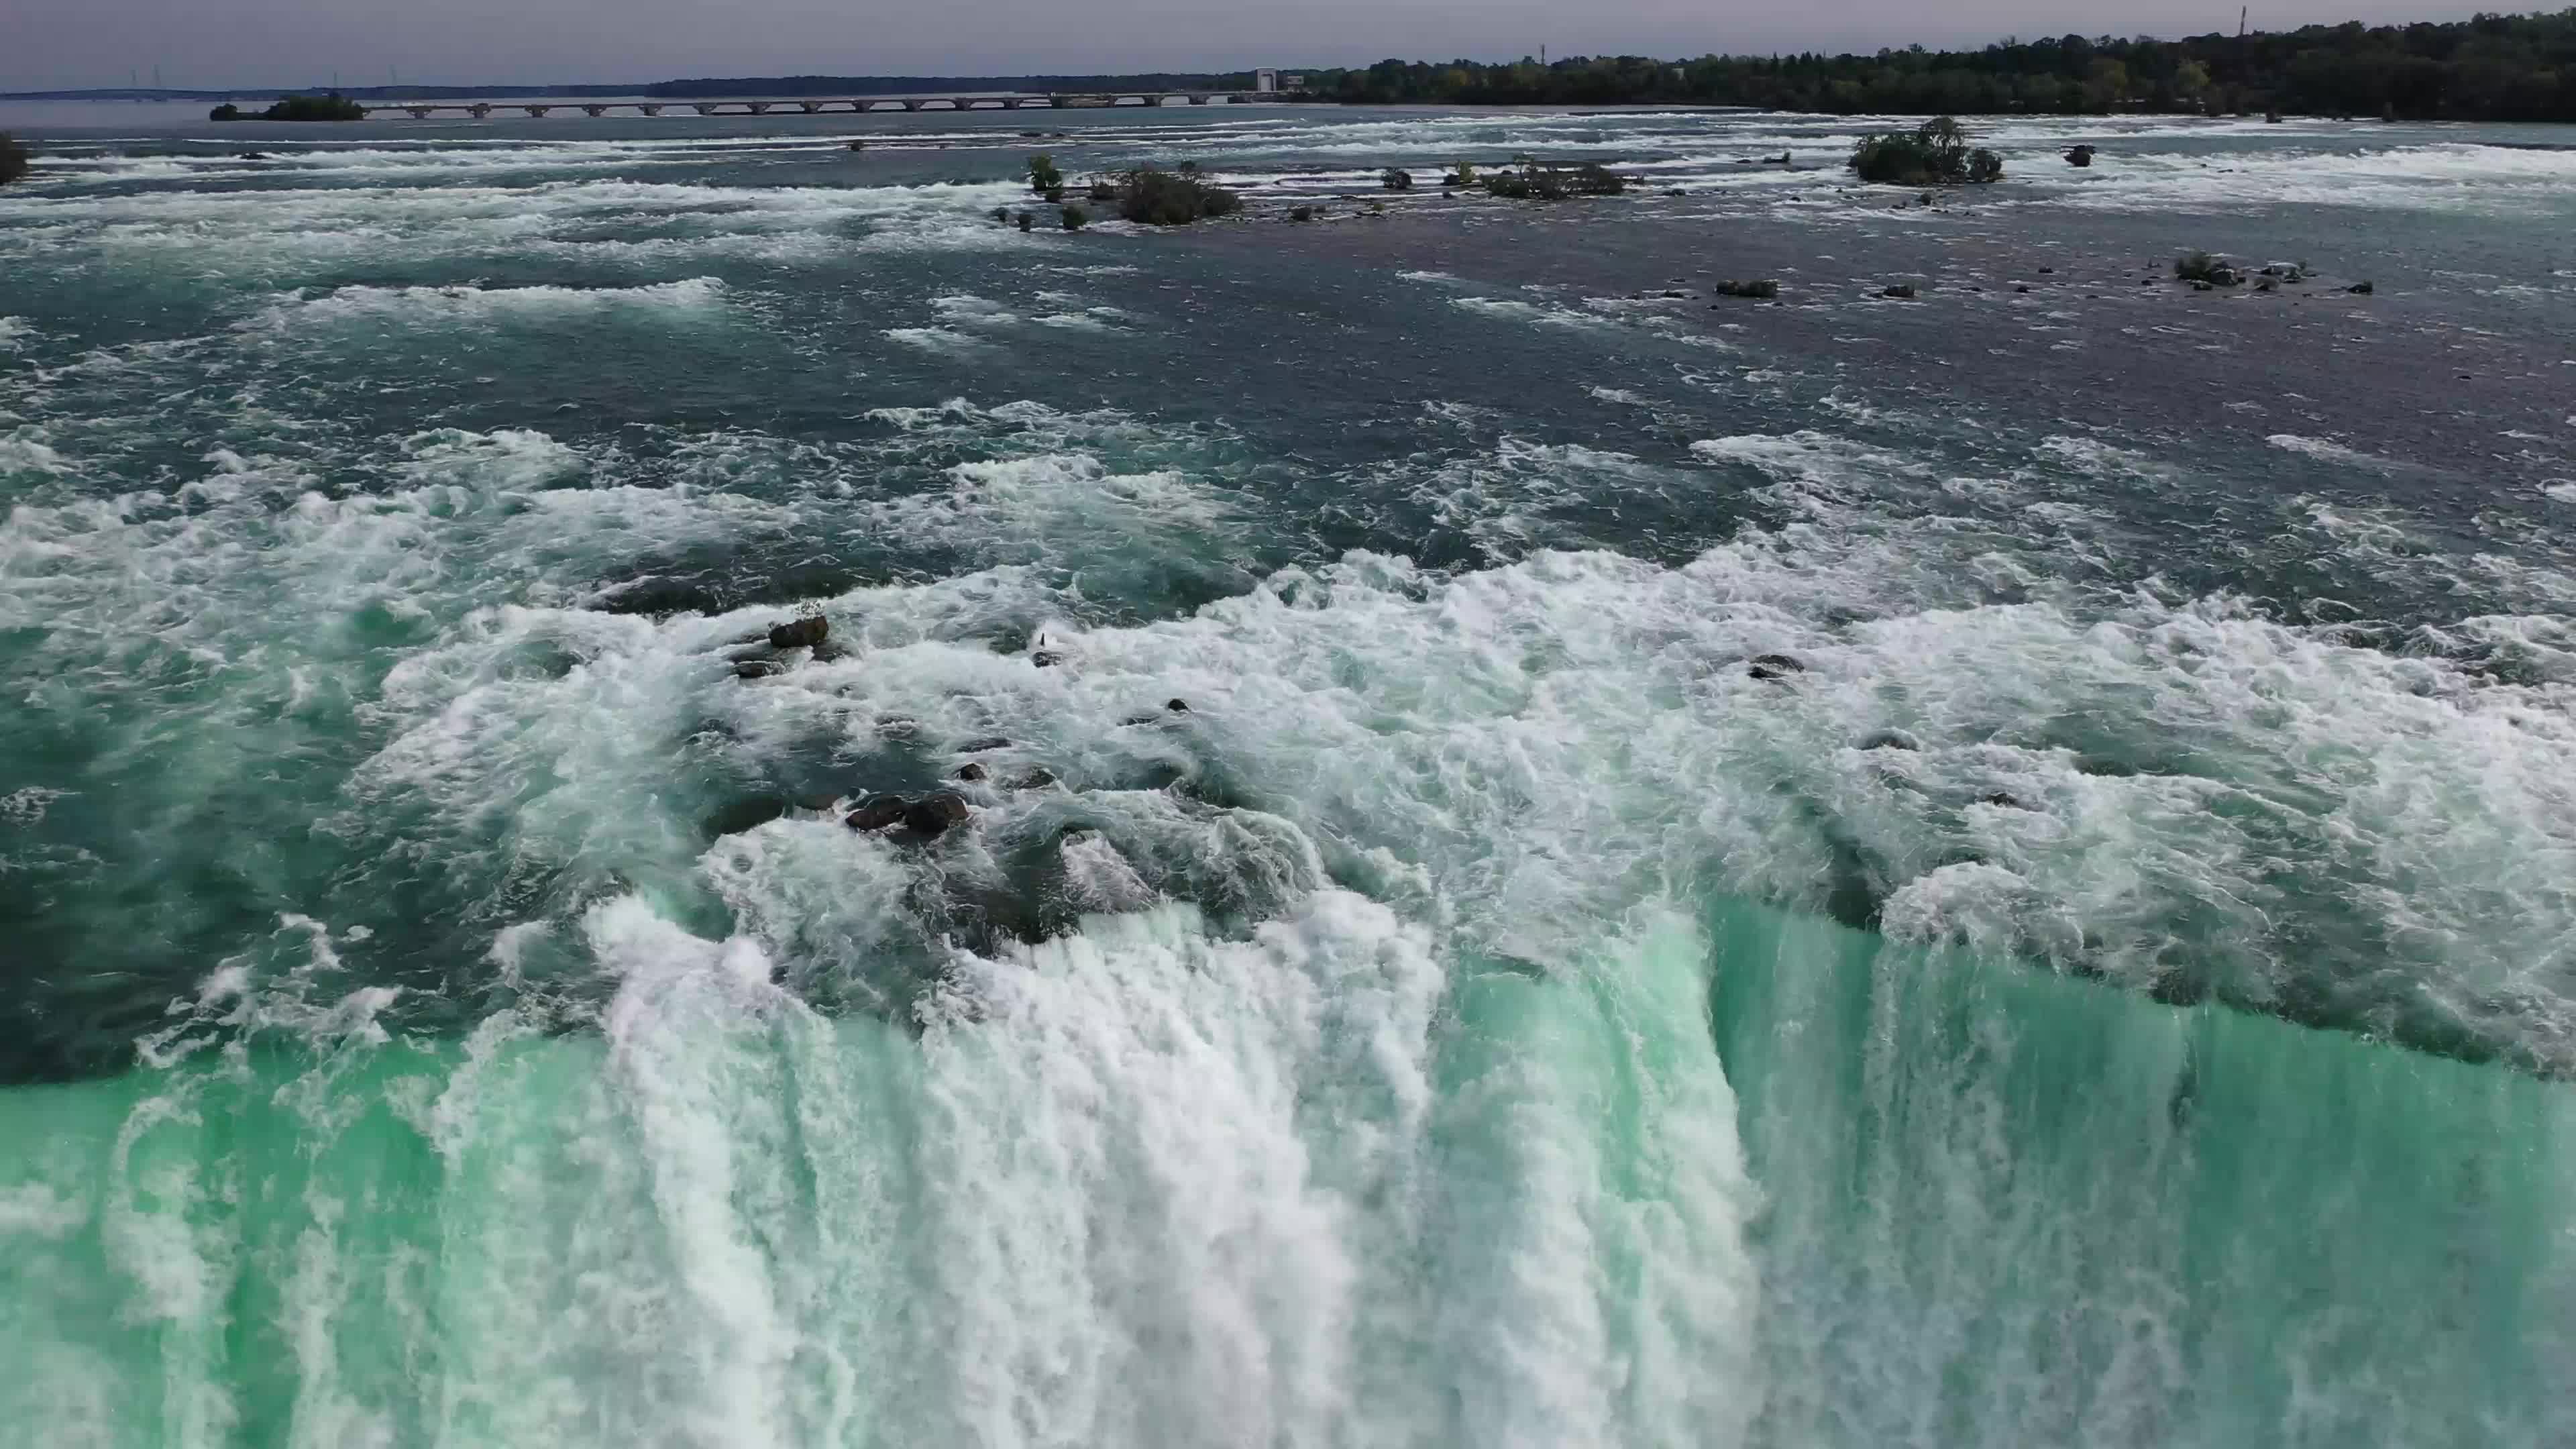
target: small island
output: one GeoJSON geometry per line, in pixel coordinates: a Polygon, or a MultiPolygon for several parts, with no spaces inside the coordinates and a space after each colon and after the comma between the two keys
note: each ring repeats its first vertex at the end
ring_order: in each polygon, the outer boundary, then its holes
{"type": "Polygon", "coordinates": [[[12,183],[24,177],[30,169],[29,153],[9,133],[0,133],[0,186],[12,183]]]}
{"type": "Polygon", "coordinates": [[[297,95],[283,98],[260,113],[247,113],[233,103],[218,104],[209,114],[209,119],[215,121],[254,120],[311,122],[364,120],[368,113],[365,106],[334,92],[323,96],[297,95]]]}

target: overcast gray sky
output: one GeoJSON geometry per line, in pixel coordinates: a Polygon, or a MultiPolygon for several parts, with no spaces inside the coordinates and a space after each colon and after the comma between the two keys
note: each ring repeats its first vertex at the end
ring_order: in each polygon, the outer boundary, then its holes
{"type": "MultiPolygon", "coordinates": [[[[1223,0],[951,0],[929,5],[813,0],[457,0],[410,5],[364,0],[0,0],[0,91],[123,85],[133,69],[178,88],[304,86],[339,76],[348,85],[382,83],[393,66],[406,82],[451,84],[644,81],[689,76],[792,74],[999,74],[1185,70],[1366,63],[1383,57],[1507,59],[1534,52],[1684,54],[1982,43],[2009,34],[2101,33],[2179,35],[2234,28],[2237,12],[2220,0],[2201,5],[2139,0],[2052,6],[2035,0],[1962,0],[1939,8],[1905,0],[1833,0],[1721,8],[1688,0],[1320,0],[1286,4],[1223,0]]],[[[2257,4],[2256,26],[2282,30],[2313,21],[2455,19],[2480,7],[2387,0],[2308,0],[2289,9],[2257,4]]]]}

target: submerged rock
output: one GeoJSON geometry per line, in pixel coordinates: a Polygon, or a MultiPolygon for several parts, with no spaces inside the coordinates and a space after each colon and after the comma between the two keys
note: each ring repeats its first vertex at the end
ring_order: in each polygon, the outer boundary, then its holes
{"type": "Polygon", "coordinates": [[[981,763],[968,762],[953,773],[955,778],[962,781],[977,782],[985,780],[988,774],[986,769],[981,763]]]}
{"type": "Polygon", "coordinates": [[[1190,707],[1185,700],[1176,697],[1166,701],[1165,709],[1174,713],[1190,713],[1190,707]]]}
{"type": "Polygon", "coordinates": [[[1891,749],[1910,751],[1920,751],[1922,747],[1919,739],[1909,732],[1899,729],[1886,729],[1874,732],[1862,739],[1857,747],[1862,750],[1891,749]]]}
{"type": "Polygon", "coordinates": [[[1015,790],[1026,790],[1046,787],[1057,783],[1057,777],[1049,770],[1042,767],[1034,767],[1012,778],[1008,783],[1008,788],[1015,790]]]}
{"type": "Polygon", "coordinates": [[[737,662],[734,666],[735,677],[742,679],[758,679],[784,673],[787,666],[781,661],[773,659],[753,659],[737,662]]]}
{"type": "Polygon", "coordinates": [[[1779,680],[1794,674],[1805,672],[1806,665],[1792,657],[1780,654],[1764,654],[1756,656],[1748,662],[1748,676],[1758,680],[1779,680]]]}
{"type": "Polygon", "coordinates": [[[2089,168],[2094,160],[2097,148],[2089,144],[2078,144],[2068,149],[2063,155],[2068,164],[2080,168],[2089,168]]]}
{"type": "Polygon", "coordinates": [[[788,623],[775,626],[768,632],[768,641],[773,648],[784,649],[798,647],[812,648],[821,645],[828,636],[828,622],[822,615],[808,615],[788,623]]]}
{"type": "Polygon", "coordinates": [[[959,746],[957,752],[961,754],[972,754],[989,752],[1008,748],[1012,742],[1007,738],[998,736],[972,738],[959,746]]]}
{"type": "Polygon", "coordinates": [[[1916,297],[1916,288],[1910,284],[1895,284],[1884,288],[1879,295],[1884,298],[1903,300],[1910,300],[1916,297]]]}

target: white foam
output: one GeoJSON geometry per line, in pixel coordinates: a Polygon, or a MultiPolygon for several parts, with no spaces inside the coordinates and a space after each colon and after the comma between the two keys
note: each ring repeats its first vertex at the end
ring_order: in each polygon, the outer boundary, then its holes
{"type": "Polygon", "coordinates": [[[394,287],[346,286],[317,297],[280,300],[237,325],[244,330],[280,331],[298,327],[398,320],[407,325],[485,323],[501,320],[557,321],[571,315],[617,311],[696,313],[720,309],[727,301],[725,284],[712,276],[632,287],[586,288],[546,285],[494,288],[467,285],[394,287]]]}

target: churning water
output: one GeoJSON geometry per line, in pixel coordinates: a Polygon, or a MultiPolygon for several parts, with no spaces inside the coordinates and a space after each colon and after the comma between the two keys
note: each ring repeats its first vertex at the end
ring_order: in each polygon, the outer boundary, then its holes
{"type": "Polygon", "coordinates": [[[2576,401],[2576,152],[2493,146],[2506,131],[2178,123],[1999,127],[2013,178],[1988,196],[1911,209],[1837,188],[1854,123],[1757,116],[1231,110],[62,133],[0,205],[0,1083],[0,1442],[40,1445],[2549,1445],[2576,1429],[2576,401]],[[1193,158],[1255,199],[1247,220],[1187,235],[1020,233],[1020,157],[1043,145],[1070,171],[1193,158]],[[1378,169],[1524,154],[1614,160],[1656,194],[1551,213],[1419,193],[1365,216],[1378,169]],[[2378,293],[2200,297],[2134,279],[2189,242],[2378,278],[2378,293]],[[857,798],[951,783],[974,819],[927,844],[844,826],[857,798]],[[744,640],[818,609],[835,647],[738,670],[744,640]],[[1706,304],[1740,254],[1787,278],[1784,308],[1706,304]],[[1873,296],[1898,268],[1930,279],[1911,311],[1873,296]]]}

